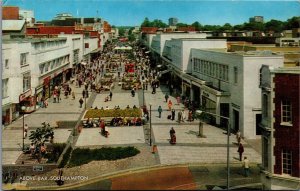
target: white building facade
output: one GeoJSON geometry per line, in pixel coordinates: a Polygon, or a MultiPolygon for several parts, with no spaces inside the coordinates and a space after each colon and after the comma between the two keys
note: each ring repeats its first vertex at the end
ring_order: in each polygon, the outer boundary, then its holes
{"type": "MultiPolygon", "coordinates": [[[[252,139],[256,138],[256,135],[259,135],[259,124],[261,120],[261,101],[260,97],[261,91],[259,87],[260,69],[262,65],[267,65],[275,67],[279,67],[283,66],[283,56],[279,55],[265,55],[261,52],[243,53],[232,53],[207,50],[192,49],[191,53],[193,62],[192,69],[192,76],[193,76],[206,82],[205,83],[199,84],[194,83],[198,88],[201,107],[207,111],[213,113],[230,118],[230,125],[232,130],[235,131],[240,130],[242,134],[245,138],[252,139]]],[[[216,117],[214,122],[218,125],[222,125],[222,121],[220,118],[216,117]]]]}

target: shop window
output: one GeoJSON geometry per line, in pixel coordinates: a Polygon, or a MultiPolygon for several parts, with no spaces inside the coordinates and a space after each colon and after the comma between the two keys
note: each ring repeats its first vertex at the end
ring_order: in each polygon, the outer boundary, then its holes
{"type": "Polygon", "coordinates": [[[8,80],[10,79],[6,78],[8,79],[3,79],[2,82],[2,96],[3,98],[8,97],[8,80]]]}
{"type": "Polygon", "coordinates": [[[287,150],[283,150],[282,153],[282,173],[285,174],[291,175],[292,173],[292,152],[287,150]]]}
{"type": "Polygon", "coordinates": [[[31,79],[30,72],[29,72],[23,75],[23,92],[24,92],[30,89],[31,87],[31,79]]]}
{"type": "Polygon", "coordinates": [[[284,125],[291,125],[292,123],[292,106],[290,100],[282,100],[281,105],[281,124],[284,125]]]}

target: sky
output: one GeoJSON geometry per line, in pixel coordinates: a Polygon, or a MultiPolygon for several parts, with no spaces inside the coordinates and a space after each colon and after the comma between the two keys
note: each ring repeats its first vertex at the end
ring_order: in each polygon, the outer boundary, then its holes
{"type": "Polygon", "coordinates": [[[223,25],[229,22],[231,25],[242,24],[249,21],[249,18],[255,16],[263,16],[265,21],[273,19],[284,21],[294,16],[300,16],[300,0],[266,0],[262,1],[254,0],[194,0],[2,0],[3,6],[17,6],[21,9],[29,10],[33,10],[36,21],[50,21],[59,13],[69,13],[76,17],[100,17],[107,21],[112,25],[119,26],[139,26],[143,22],[146,16],[151,21],[158,18],[167,24],[170,17],[176,17],[182,23],[191,24],[196,21],[204,25],[223,25]]]}

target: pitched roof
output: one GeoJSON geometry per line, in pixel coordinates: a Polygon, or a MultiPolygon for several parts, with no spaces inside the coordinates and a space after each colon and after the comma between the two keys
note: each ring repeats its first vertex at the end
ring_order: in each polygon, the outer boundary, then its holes
{"type": "Polygon", "coordinates": [[[2,20],[2,31],[21,31],[25,24],[25,20],[2,20]]]}

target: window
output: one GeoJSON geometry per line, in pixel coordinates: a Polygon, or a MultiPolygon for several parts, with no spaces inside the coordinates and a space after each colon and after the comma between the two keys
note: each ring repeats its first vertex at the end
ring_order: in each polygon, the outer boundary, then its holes
{"type": "Polygon", "coordinates": [[[7,59],[5,59],[5,69],[9,69],[9,60],[7,59]]]}
{"type": "Polygon", "coordinates": [[[42,75],[44,71],[44,67],[45,65],[44,64],[40,64],[39,66],[40,70],[40,72],[42,75]]]}
{"type": "Polygon", "coordinates": [[[21,53],[20,56],[20,65],[23,66],[28,65],[27,61],[27,57],[29,53],[21,53]]]}
{"type": "Polygon", "coordinates": [[[3,98],[8,97],[8,80],[10,79],[6,78],[8,79],[3,79],[2,82],[2,96],[3,98]]]}
{"type": "Polygon", "coordinates": [[[238,71],[237,67],[234,67],[234,83],[237,83],[238,81],[238,71]]]}
{"type": "Polygon", "coordinates": [[[30,72],[23,74],[23,92],[24,92],[31,88],[31,79],[30,72]]]}
{"type": "Polygon", "coordinates": [[[281,109],[282,113],[281,111],[281,119],[282,123],[292,124],[292,106],[290,101],[288,100],[282,100],[281,109]]]}
{"type": "Polygon", "coordinates": [[[292,173],[292,152],[287,150],[283,150],[282,153],[282,172],[283,174],[287,174],[291,175],[292,173]]]}

